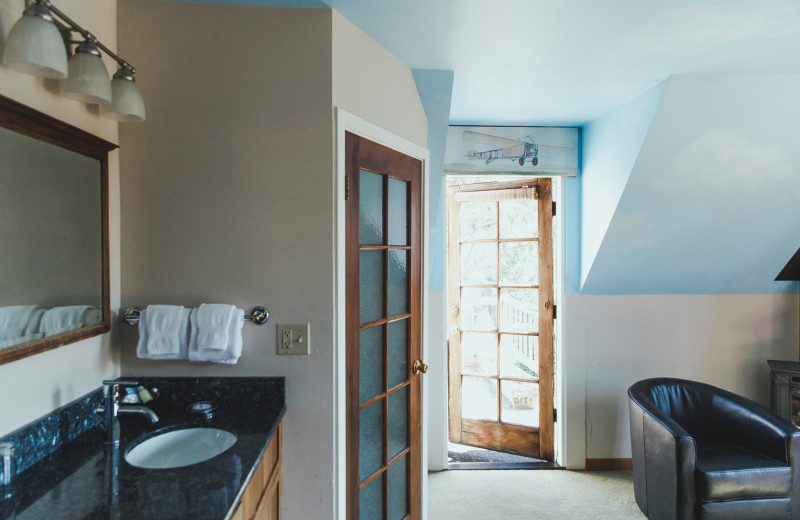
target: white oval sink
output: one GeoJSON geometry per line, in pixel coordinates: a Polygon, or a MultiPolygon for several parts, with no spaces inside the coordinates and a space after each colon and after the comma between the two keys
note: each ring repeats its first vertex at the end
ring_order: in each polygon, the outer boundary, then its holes
{"type": "Polygon", "coordinates": [[[136,445],[126,453],[125,460],[130,464],[137,467],[149,469],[163,469],[183,467],[199,463],[212,458],[226,451],[236,443],[238,437],[230,432],[215,428],[189,428],[162,433],[148,439],[136,445]]]}

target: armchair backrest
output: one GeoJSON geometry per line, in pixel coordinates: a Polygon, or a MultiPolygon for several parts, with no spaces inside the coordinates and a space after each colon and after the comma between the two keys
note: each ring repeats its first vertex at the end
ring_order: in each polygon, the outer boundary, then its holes
{"type": "MultiPolygon", "coordinates": [[[[633,386],[641,390],[643,395],[647,397],[655,407],[674,420],[692,437],[698,440],[715,438],[712,418],[713,412],[714,395],[712,391],[713,387],[696,382],[677,379],[660,378],[641,381],[633,386]]],[[[645,409],[650,407],[645,404],[645,409]]]]}

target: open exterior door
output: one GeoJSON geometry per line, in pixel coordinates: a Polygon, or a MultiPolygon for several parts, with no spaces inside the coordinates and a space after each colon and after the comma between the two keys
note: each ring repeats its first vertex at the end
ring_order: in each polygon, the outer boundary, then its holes
{"type": "Polygon", "coordinates": [[[553,205],[550,179],[534,178],[525,181],[460,185],[448,187],[449,426],[450,441],[552,461],[554,456],[553,337],[554,304],[553,295],[553,205]]]}

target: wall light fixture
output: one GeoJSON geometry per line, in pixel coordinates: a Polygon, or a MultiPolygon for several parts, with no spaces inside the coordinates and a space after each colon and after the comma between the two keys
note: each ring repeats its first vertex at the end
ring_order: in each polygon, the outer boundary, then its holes
{"type": "Polygon", "coordinates": [[[60,80],[60,91],[63,96],[85,103],[99,105],[101,114],[110,119],[125,122],[145,121],[144,101],[134,79],[135,68],[108,48],[88,31],[80,26],[52,4],[49,0],[26,0],[26,7],[22,17],[10,30],[5,43],[2,59],[3,65],[15,70],[39,77],[60,80]],[[119,69],[111,81],[101,57],[101,50],[119,64],[119,69]],[[72,40],[73,33],[78,33],[83,40],[72,40]]]}

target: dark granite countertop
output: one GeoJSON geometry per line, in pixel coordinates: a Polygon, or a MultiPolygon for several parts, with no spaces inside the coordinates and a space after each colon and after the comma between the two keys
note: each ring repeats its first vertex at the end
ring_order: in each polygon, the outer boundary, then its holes
{"type": "Polygon", "coordinates": [[[256,464],[273,436],[285,412],[285,378],[153,378],[128,376],[124,379],[135,379],[148,388],[157,387],[161,397],[147,404],[161,419],[153,425],[142,415],[120,415],[121,441],[118,455],[104,446],[105,431],[98,425],[74,438],[15,477],[12,498],[1,501],[0,520],[56,519],[65,520],[123,519],[128,520],[224,520],[232,514],[256,464]],[[195,426],[216,427],[237,434],[237,442],[225,452],[207,461],[181,468],[167,469],[144,469],[131,466],[124,459],[124,454],[136,441],[153,433],[195,426]],[[187,412],[186,406],[199,401],[213,401],[219,405],[210,419],[187,412]],[[119,460],[116,467],[112,462],[117,456],[119,460]]]}

